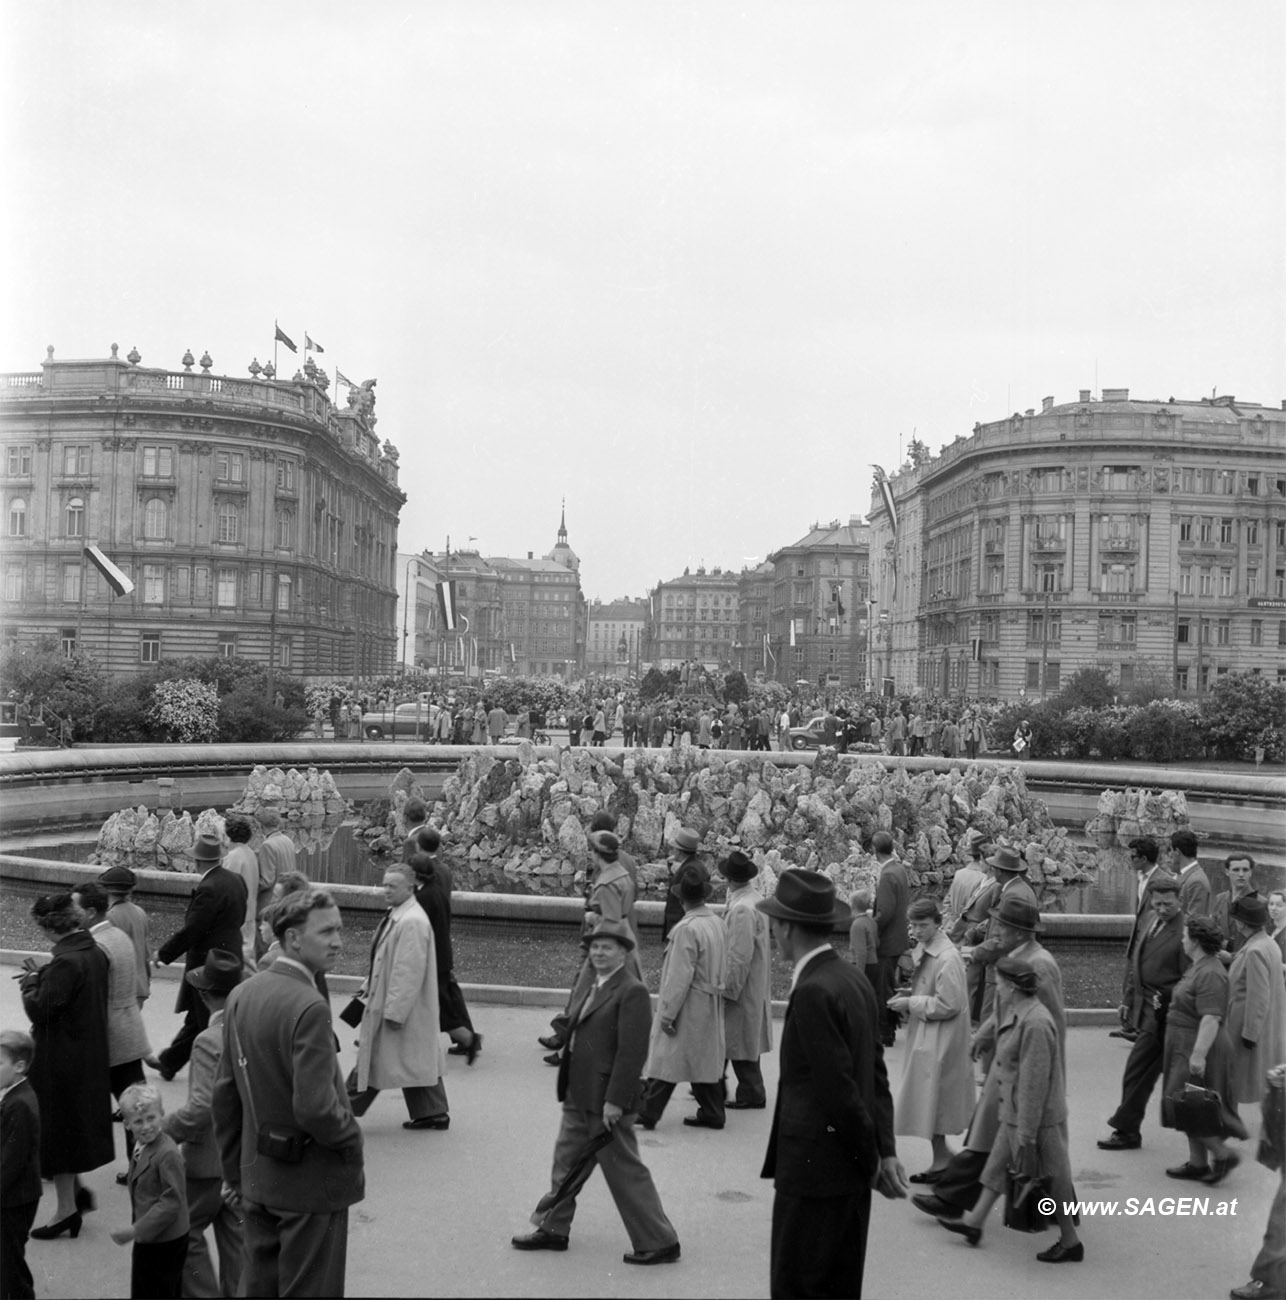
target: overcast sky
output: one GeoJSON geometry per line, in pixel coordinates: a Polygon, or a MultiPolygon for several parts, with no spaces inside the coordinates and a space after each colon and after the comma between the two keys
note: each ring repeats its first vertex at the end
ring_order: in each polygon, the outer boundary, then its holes
{"type": "Polygon", "coordinates": [[[893,468],[913,431],[935,450],[975,424],[1091,388],[1128,386],[1136,397],[1197,397],[1217,391],[1276,406],[1286,394],[1284,6],[1277,0],[893,3],[355,2],[5,4],[0,370],[35,369],[51,342],[60,357],[105,356],[112,341],[161,367],[208,348],[222,374],[271,357],[274,318],[301,346],[305,328],[351,380],[378,377],[378,432],[402,453],[400,550],[474,542],[487,554],[544,553],[554,542],[562,496],[588,597],[635,594],[693,564],[736,566],[798,539],[814,521],[867,513],[872,461],[893,468]]]}

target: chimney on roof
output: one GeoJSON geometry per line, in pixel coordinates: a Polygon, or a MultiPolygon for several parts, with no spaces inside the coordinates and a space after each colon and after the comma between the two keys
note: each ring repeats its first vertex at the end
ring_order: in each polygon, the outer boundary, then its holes
{"type": "Polygon", "coordinates": [[[1091,390],[1079,390],[1079,401],[1083,403],[1089,403],[1092,399],[1091,390]]]}
{"type": "Polygon", "coordinates": [[[1024,413],[1026,417],[1033,417],[1035,413],[1034,408],[1027,408],[1024,413]]]}
{"type": "Polygon", "coordinates": [[[1042,413],[1048,412],[1053,407],[1055,400],[1054,396],[1045,396],[1042,400],[1042,413]]]}
{"type": "Polygon", "coordinates": [[[1102,390],[1101,397],[1103,401],[1121,402],[1129,400],[1129,388],[1112,388],[1102,390]]]}
{"type": "Polygon", "coordinates": [[[527,559],[531,561],[534,557],[534,553],[529,550],[527,554],[527,559]]]}

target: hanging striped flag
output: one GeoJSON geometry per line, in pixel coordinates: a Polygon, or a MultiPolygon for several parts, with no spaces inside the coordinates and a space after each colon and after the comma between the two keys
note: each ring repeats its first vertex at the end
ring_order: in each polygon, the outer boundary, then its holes
{"type": "Polygon", "coordinates": [[[275,331],[275,341],[278,341],[285,345],[292,353],[297,353],[297,346],[274,321],[275,331]]]}
{"type": "MultiPolygon", "coordinates": [[[[357,386],[350,380],[336,367],[336,384],[343,384],[351,389],[357,386]]],[[[449,541],[448,543],[448,553],[449,551],[449,541]]]]}
{"type": "Polygon", "coordinates": [[[789,638],[789,643],[791,647],[796,647],[796,620],[792,617],[790,621],[789,638]]]}
{"type": "Polygon", "coordinates": [[[448,631],[454,631],[457,625],[456,586],[455,580],[439,581],[436,586],[439,608],[442,617],[443,627],[448,631]]]}
{"type": "Polygon", "coordinates": [[[318,353],[325,353],[325,347],[313,341],[306,330],[305,335],[305,347],[306,351],[314,351],[318,353]]]}
{"type": "Polygon", "coordinates": [[[510,645],[510,656],[512,664],[516,665],[517,661],[516,648],[515,643],[511,642],[510,645]]]}
{"type": "Polygon", "coordinates": [[[83,549],[84,554],[101,574],[116,595],[125,595],[131,593],[135,588],[134,582],[95,545],[86,545],[83,549]]]}
{"type": "Polygon", "coordinates": [[[889,515],[892,530],[895,538],[898,530],[898,519],[896,506],[891,485],[886,473],[880,465],[871,466],[875,471],[875,484],[885,508],[889,515]]]}

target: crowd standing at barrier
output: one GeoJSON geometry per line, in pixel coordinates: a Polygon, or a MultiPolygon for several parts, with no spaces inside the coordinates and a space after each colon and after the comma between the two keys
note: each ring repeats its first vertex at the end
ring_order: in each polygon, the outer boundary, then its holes
{"type": "MultiPolygon", "coordinates": [[[[770,1049],[768,932],[793,978],[764,1176],[774,1180],[773,1228],[765,1248],[772,1295],[860,1295],[871,1190],[897,1200],[919,1183],[912,1204],[976,1247],[997,1199],[1006,1199],[1006,1223],[1032,1231],[1031,1194],[1048,1191],[1059,1236],[1035,1258],[1054,1265],[1093,1260],[1063,1202],[1074,1200],[1067,1124],[1065,1004],[1058,961],[1038,940],[1043,927],[1023,858],[1003,842],[985,849],[945,931],[937,902],[911,898],[891,843],[874,843],[882,873],[863,928],[823,874],[784,870],[770,898],[755,887],[756,864],[738,850],[714,865],[730,886],[724,916],[711,912],[712,865],[688,827],[672,836],[671,917],[655,1017],[638,974],[631,870],[608,823],[594,823],[584,936],[585,961],[550,1047],[563,1114],[549,1189],[515,1249],[565,1251],[577,1197],[600,1167],[630,1235],[629,1264],[678,1263],[680,1242],[632,1132],[658,1126],[677,1083],[692,1083],[698,1109],[682,1125],[719,1130],[731,1112],[768,1106],[758,1059],[770,1049]],[[929,1138],[931,1161],[908,1179],[896,1153],[896,1133],[929,1138]],[[884,1045],[901,1020],[909,1037],[895,1102],[883,1061],[884,1045]],[[851,926],[866,948],[860,968],[832,946],[834,931],[851,926]],[[986,971],[974,1001],[965,971],[986,971]]],[[[116,1093],[136,1147],[129,1160],[133,1223],[112,1233],[134,1249],[132,1294],[343,1295],[349,1209],[365,1196],[361,1115],[382,1088],[403,1088],[412,1130],[448,1130],[441,1035],[451,1026],[472,1065],[482,1044],[464,1009],[448,1024],[436,930],[417,895],[432,867],[438,832],[424,825],[384,876],[388,912],[375,936],[365,988],[340,1018],[359,1030],[358,1068],[342,1078],[325,977],[342,951],[342,918],[330,894],[279,868],[258,918],[273,942],[257,959],[245,944],[245,914],[266,880],[227,869],[218,837],[199,847],[205,868],[178,931],[160,946],[159,960],[186,959],[177,1050],[151,1057],[130,1033],[145,989],[136,969],[138,918],[123,911],[120,943],[100,940],[134,882],[113,867],[98,886],[38,900],[32,913],[55,941],[49,963],[29,961],[21,979],[33,1036],[0,1034],[5,1156],[3,1294],[31,1295],[23,1270],[34,1167],[55,1182],[56,1206],[31,1238],[76,1237],[95,1201],[76,1175],[112,1160],[110,1096],[116,1093]],[[167,1079],[191,1062],[187,1102],[170,1116],[134,1081],[136,1053],[167,1079]],[[204,1238],[214,1228],[218,1270],[204,1238]]],[[[1157,1080],[1162,1080],[1161,1125],[1186,1135],[1187,1160],[1164,1171],[1172,1179],[1218,1187],[1235,1174],[1249,1130],[1238,1106],[1281,1107],[1275,1071],[1286,1054],[1286,982],[1269,903],[1233,876],[1225,926],[1210,917],[1210,888],[1190,832],[1178,831],[1166,849],[1138,840],[1139,902],[1123,984],[1122,1024],[1133,1036],[1119,1107],[1099,1148],[1122,1154],[1142,1147],[1142,1118],[1157,1080]]],[[[1234,1297],[1266,1300],[1284,1290],[1282,1228],[1270,1218],[1263,1251],[1234,1297]]],[[[1271,1164],[1275,1131],[1267,1126],[1261,1159],[1271,1164]]]]}

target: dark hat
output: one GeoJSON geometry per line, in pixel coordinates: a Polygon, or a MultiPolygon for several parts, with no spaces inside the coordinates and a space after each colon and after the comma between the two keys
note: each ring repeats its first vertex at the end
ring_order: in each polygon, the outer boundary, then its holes
{"type": "Polygon", "coordinates": [[[774,895],[755,904],[758,909],[777,919],[816,926],[849,924],[851,912],[847,904],[837,900],[834,882],[820,872],[791,868],[783,871],[779,877],[774,895]]]}
{"type": "Polygon", "coordinates": [[[685,827],[681,827],[673,833],[672,842],[673,846],[681,852],[694,854],[699,851],[700,841],[695,832],[685,827]]]}
{"type": "Polygon", "coordinates": [[[105,870],[98,878],[98,883],[108,890],[119,891],[131,890],[135,888],[137,883],[135,874],[131,869],[117,864],[105,870]]]}
{"type": "Polygon", "coordinates": [[[1267,924],[1269,915],[1265,901],[1257,894],[1248,894],[1234,900],[1229,911],[1232,917],[1248,925],[1261,928],[1267,924]]]}
{"type": "Polygon", "coordinates": [[[1035,994],[1040,982],[1039,972],[1028,962],[1008,955],[1001,958],[996,964],[997,973],[1011,981],[1019,989],[1029,995],[1035,994]]]}
{"type": "Polygon", "coordinates": [[[207,953],[203,968],[189,970],[185,977],[187,983],[199,990],[217,992],[228,992],[240,983],[242,976],[242,963],[239,956],[217,949],[212,949],[207,953]]]}
{"type": "Polygon", "coordinates": [[[709,898],[713,889],[708,871],[700,864],[694,863],[686,866],[679,872],[670,891],[673,896],[686,901],[709,898]]]}
{"type": "Polygon", "coordinates": [[[728,880],[735,883],[744,883],[754,878],[759,872],[759,867],[745,853],[738,849],[734,849],[718,867],[719,872],[728,880]]]}
{"type": "Polygon", "coordinates": [[[1007,847],[999,847],[994,855],[985,859],[988,865],[996,869],[1019,874],[1025,874],[1027,870],[1027,865],[1025,861],[1014,849],[1007,847]]]}
{"type": "Polygon", "coordinates": [[[588,837],[588,842],[593,851],[606,862],[611,863],[617,860],[620,843],[619,838],[613,833],[607,830],[595,830],[588,837]]]}
{"type": "Polygon", "coordinates": [[[1043,927],[1040,922],[1040,912],[1036,905],[1018,897],[1006,897],[1001,899],[998,906],[989,912],[990,917],[1006,925],[1034,933],[1043,932],[1043,927]]]}
{"type": "Polygon", "coordinates": [[[1180,889],[1180,883],[1177,877],[1170,873],[1156,870],[1149,879],[1147,888],[1150,893],[1178,893],[1180,889]]]}
{"type": "Polygon", "coordinates": [[[218,834],[208,833],[203,833],[195,840],[192,857],[196,862],[220,862],[223,856],[222,841],[218,834]]]}
{"type": "Polygon", "coordinates": [[[635,940],[627,923],[622,920],[606,920],[600,920],[595,928],[587,937],[587,942],[600,938],[606,938],[613,939],[627,950],[633,950],[636,945],[635,940]]]}

